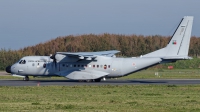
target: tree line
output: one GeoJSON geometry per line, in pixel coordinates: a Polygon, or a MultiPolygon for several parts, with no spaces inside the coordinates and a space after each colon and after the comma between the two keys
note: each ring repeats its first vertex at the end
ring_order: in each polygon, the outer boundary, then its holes
{"type": "MultiPolygon", "coordinates": [[[[34,46],[30,46],[17,50],[13,50],[1,49],[0,52],[0,70],[5,70],[5,67],[14,63],[24,56],[37,55],[42,55],[47,56],[51,54],[53,54],[57,52],[92,52],[96,51],[113,50],[117,50],[122,51],[116,55],[118,56],[127,57],[134,57],[142,55],[159,49],[165,47],[168,43],[171,37],[169,36],[151,35],[153,36],[135,35],[128,35],[112,34],[104,33],[106,34],[101,34],[97,35],[93,34],[77,35],[76,36],[72,35],[60,37],[50,40],[44,43],[40,43],[34,46]]],[[[191,39],[190,43],[189,56],[196,57],[200,54],[200,38],[193,36],[191,39]]],[[[156,66],[158,67],[162,67],[166,65],[161,65],[163,66],[156,66]]]]}

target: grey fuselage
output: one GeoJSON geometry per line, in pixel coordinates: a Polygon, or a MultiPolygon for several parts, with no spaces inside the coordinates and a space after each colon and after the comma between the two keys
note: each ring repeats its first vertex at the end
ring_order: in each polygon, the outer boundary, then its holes
{"type": "Polygon", "coordinates": [[[94,70],[109,73],[106,77],[112,78],[117,77],[121,77],[138,71],[149,67],[158,64],[163,60],[159,58],[144,58],[140,57],[134,58],[118,58],[102,56],[96,56],[98,57],[94,60],[79,60],[76,58],[70,58],[66,60],[64,61],[66,62],[59,61],[61,62],[53,62],[53,59],[50,59],[50,56],[27,56],[22,58],[19,62],[17,62],[11,66],[11,73],[14,74],[25,76],[58,76],[55,74],[61,71],[69,71],[88,70],[94,70]],[[26,61],[24,62],[20,62],[24,60],[26,61]]]}

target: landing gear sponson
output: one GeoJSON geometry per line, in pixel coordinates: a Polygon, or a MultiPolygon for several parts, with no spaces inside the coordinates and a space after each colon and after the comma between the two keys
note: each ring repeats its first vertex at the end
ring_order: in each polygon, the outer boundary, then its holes
{"type": "Polygon", "coordinates": [[[83,80],[79,80],[79,82],[100,82],[101,80],[101,78],[97,78],[99,79],[95,79],[83,80]]]}

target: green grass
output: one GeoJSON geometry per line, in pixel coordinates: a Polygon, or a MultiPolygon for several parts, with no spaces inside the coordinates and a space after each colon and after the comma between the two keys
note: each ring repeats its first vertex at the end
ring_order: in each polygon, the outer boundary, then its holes
{"type": "Polygon", "coordinates": [[[194,112],[200,112],[200,99],[199,95],[200,91],[200,85],[147,85],[132,85],[116,86],[106,85],[104,86],[59,86],[21,87],[12,87],[0,86],[0,111],[28,111],[39,112],[48,111],[52,112],[56,111],[61,112],[65,111],[82,112],[148,112],[153,112],[157,111],[162,112],[172,112],[170,111],[179,112],[183,112],[187,111],[194,112]]]}
{"type": "Polygon", "coordinates": [[[165,69],[147,69],[149,70],[145,70],[138,72],[132,74],[124,77],[121,78],[123,79],[200,79],[200,69],[175,69],[171,70],[165,69]],[[155,72],[158,72],[158,75],[155,75],[155,72]]]}

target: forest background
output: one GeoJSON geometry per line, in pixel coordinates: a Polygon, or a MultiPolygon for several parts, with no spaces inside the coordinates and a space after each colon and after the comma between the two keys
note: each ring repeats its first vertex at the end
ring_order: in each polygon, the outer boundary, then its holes
{"type": "MultiPolygon", "coordinates": [[[[0,70],[5,70],[5,68],[9,65],[11,65],[16,62],[21,58],[24,56],[36,55],[50,56],[48,55],[53,54],[57,52],[93,52],[98,51],[113,50],[117,50],[122,51],[116,55],[118,56],[116,57],[136,57],[159,49],[165,47],[168,43],[171,37],[169,36],[165,36],[155,35],[151,36],[137,35],[130,35],[114,34],[110,34],[104,33],[106,34],[100,34],[98,35],[94,34],[76,35],[78,36],[71,35],[67,36],[59,37],[56,38],[43,43],[40,43],[34,46],[30,46],[16,50],[1,48],[0,53],[0,70]]],[[[200,38],[198,37],[193,36],[190,41],[189,56],[193,57],[193,59],[191,60],[183,61],[179,61],[175,63],[163,64],[158,65],[151,68],[167,69],[169,65],[170,66],[174,66],[174,68],[180,69],[187,68],[196,69],[200,68],[200,59],[198,59],[200,52],[200,38]]]]}

